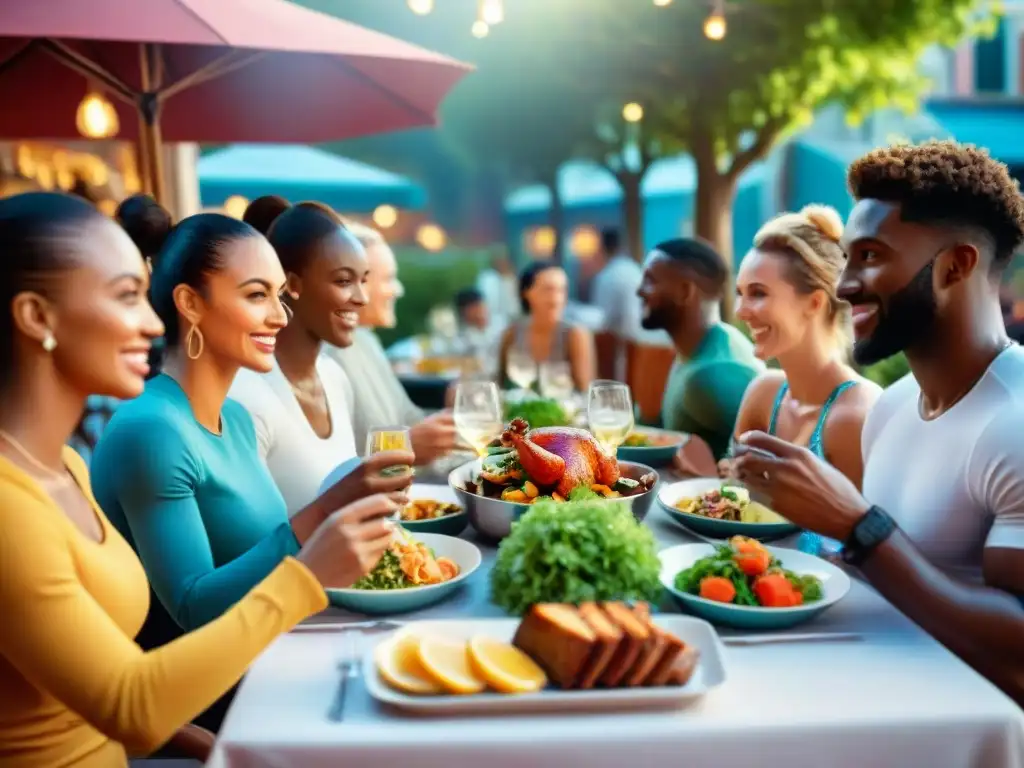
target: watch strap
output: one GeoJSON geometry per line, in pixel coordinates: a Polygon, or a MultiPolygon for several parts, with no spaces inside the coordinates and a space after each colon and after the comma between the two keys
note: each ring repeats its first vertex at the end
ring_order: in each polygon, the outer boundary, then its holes
{"type": "Polygon", "coordinates": [[[883,543],[891,536],[898,526],[893,518],[879,506],[871,506],[854,526],[843,548],[842,558],[845,563],[854,566],[859,566],[883,543]]]}

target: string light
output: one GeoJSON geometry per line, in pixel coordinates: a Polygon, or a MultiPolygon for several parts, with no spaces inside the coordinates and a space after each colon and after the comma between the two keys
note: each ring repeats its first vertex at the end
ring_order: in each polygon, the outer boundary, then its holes
{"type": "Polygon", "coordinates": [[[408,8],[414,13],[418,15],[426,15],[432,12],[434,4],[432,0],[407,0],[408,8]]]}
{"type": "Polygon", "coordinates": [[[373,212],[372,217],[375,224],[382,229],[387,229],[395,225],[398,219],[398,213],[395,207],[388,205],[379,205],[373,212]]]}
{"type": "Polygon", "coordinates": [[[672,0],[654,0],[654,5],[657,7],[665,7],[671,4],[672,0]]]}
{"type": "Polygon", "coordinates": [[[622,115],[625,122],[634,123],[640,122],[643,118],[644,113],[643,108],[640,104],[633,102],[626,104],[623,108],[622,115]]]}
{"type": "Polygon", "coordinates": [[[710,12],[704,23],[703,31],[707,38],[714,41],[720,41],[726,36],[727,29],[724,4],[722,0],[716,0],[713,4],[710,12]]]}
{"type": "Polygon", "coordinates": [[[471,31],[473,36],[479,39],[485,38],[489,34],[490,28],[488,24],[484,21],[479,19],[472,24],[471,31]]]}
{"type": "Polygon", "coordinates": [[[233,218],[241,219],[247,209],[249,202],[245,197],[238,195],[233,195],[226,199],[223,206],[225,214],[233,218]]]}
{"type": "Polygon", "coordinates": [[[503,22],[504,18],[504,13],[503,0],[481,0],[480,7],[479,18],[489,26],[494,26],[503,22]]]}
{"type": "Polygon", "coordinates": [[[117,135],[119,131],[119,121],[117,113],[113,105],[100,93],[96,91],[91,91],[81,100],[76,113],[76,128],[81,135],[90,139],[109,139],[117,135]]]}

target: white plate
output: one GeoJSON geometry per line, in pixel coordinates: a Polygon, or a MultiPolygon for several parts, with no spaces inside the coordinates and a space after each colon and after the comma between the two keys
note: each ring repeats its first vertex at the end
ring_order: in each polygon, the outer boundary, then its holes
{"type": "MultiPolygon", "coordinates": [[[[646,687],[576,691],[551,688],[532,694],[509,695],[490,692],[472,695],[415,696],[396,691],[380,678],[373,659],[373,648],[366,656],[364,669],[366,685],[371,696],[382,703],[424,714],[481,714],[552,710],[594,710],[673,707],[691,702],[724,682],[726,674],[722,644],[713,627],[701,619],[669,614],[656,614],[652,617],[657,625],[699,650],[700,658],[690,681],[684,686],[646,687]]],[[[408,624],[398,632],[413,632],[467,640],[477,634],[508,642],[511,641],[520,623],[518,619],[480,619],[424,621],[408,624]]],[[[380,638],[383,643],[393,634],[380,638]]]]}
{"type": "Polygon", "coordinates": [[[738,605],[716,602],[677,590],[674,585],[676,575],[702,558],[713,554],[714,548],[711,544],[695,543],[675,546],[659,552],[662,584],[685,609],[715,624],[754,630],[776,630],[791,627],[810,620],[841,600],[851,589],[851,579],[842,569],[818,557],[797,550],[768,546],[764,547],[780,562],[782,567],[801,575],[813,575],[822,581],[823,596],[821,600],[790,608],[770,608],[738,605]]]}
{"type": "Polygon", "coordinates": [[[429,547],[436,556],[450,559],[459,566],[460,573],[451,580],[437,584],[389,590],[368,590],[348,588],[339,589],[331,588],[326,589],[331,605],[351,611],[371,615],[389,615],[418,610],[443,600],[456,590],[478,569],[482,561],[481,551],[473,544],[457,537],[426,533],[413,533],[413,538],[429,547]]]}

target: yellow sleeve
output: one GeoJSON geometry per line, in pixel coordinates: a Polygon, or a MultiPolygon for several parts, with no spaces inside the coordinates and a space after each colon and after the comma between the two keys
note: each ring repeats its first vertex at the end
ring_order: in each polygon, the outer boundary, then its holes
{"type": "Polygon", "coordinates": [[[120,629],[81,584],[68,540],[69,530],[39,498],[0,479],[0,613],[6,626],[0,634],[0,654],[34,685],[50,693],[108,737],[123,744],[130,753],[143,754],[153,751],[238,681],[250,664],[276,637],[327,605],[325,591],[301,563],[288,557],[236,605],[219,618],[161,648],[146,653],[120,629]]]}

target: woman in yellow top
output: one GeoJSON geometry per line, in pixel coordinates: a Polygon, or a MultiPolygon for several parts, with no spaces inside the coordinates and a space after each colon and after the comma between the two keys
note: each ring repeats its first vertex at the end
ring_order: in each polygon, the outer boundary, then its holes
{"type": "Polygon", "coordinates": [[[8,768],[110,768],[127,764],[127,754],[150,753],[230,688],[273,638],[327,605],[323,585],[350,584],[373,567],[387,546],[394,503],[382,496],[371,497],[331,516],[305,539],[295,558],[287,557],[228,612],[197,630],[151,652],[143,652],[133,640],[149,610],[149,586],[137,556],[96,505],[83,461],[65,445],[90,393],[130,399],[142,392],[151,342],[164,331],[146,299],[148,275],[141,256],[123,230],[81,199],[50,193],[29,193],[0,201],[0,385],[0,617],[0,764],[8,768]]]}

